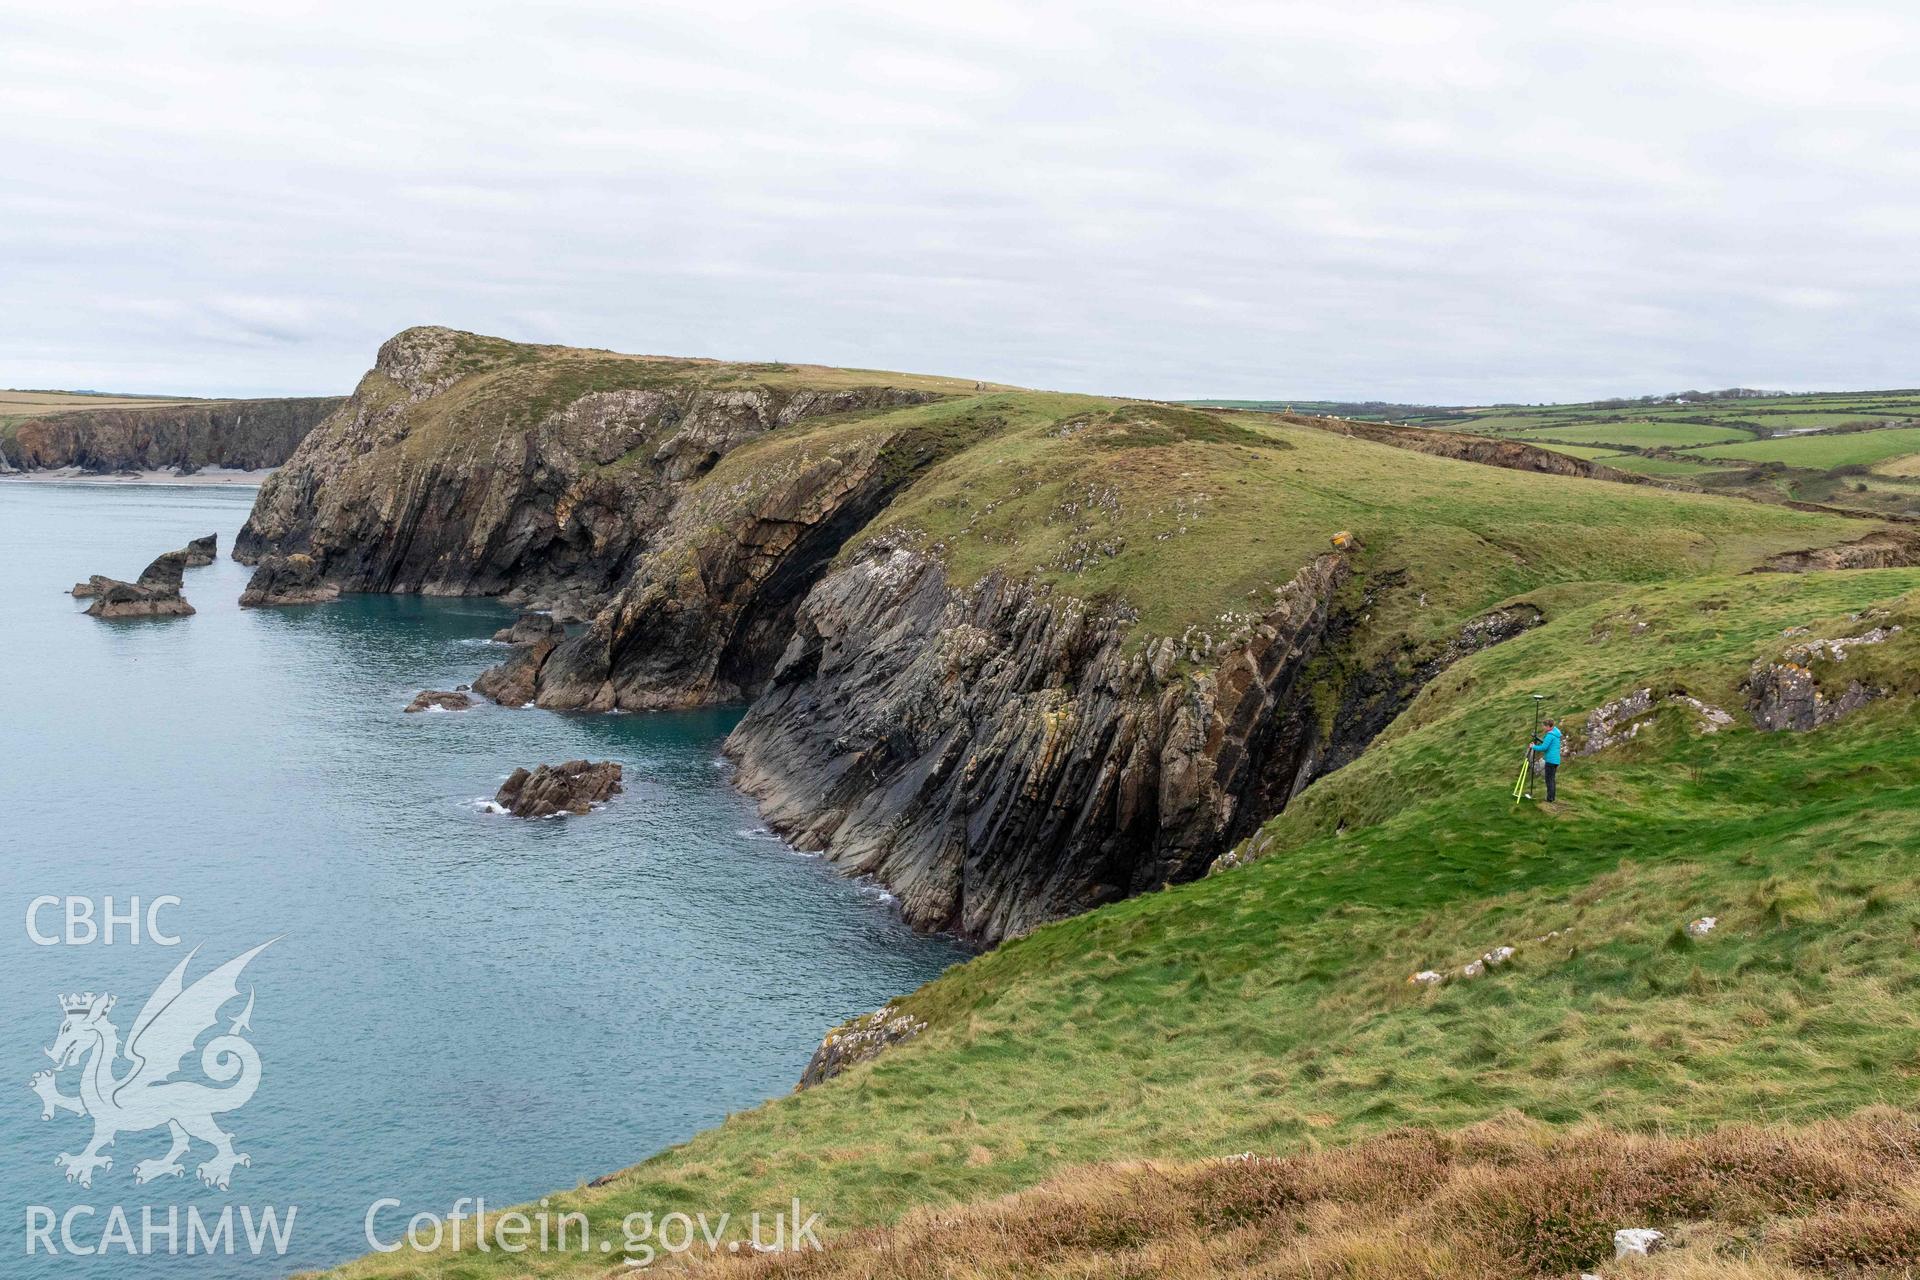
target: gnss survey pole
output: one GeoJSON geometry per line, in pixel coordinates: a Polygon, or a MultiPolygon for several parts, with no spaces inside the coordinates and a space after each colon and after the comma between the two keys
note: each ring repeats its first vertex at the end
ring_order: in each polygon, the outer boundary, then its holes
{"type": "Polygon", "coordinates": [[[1515,804],[1525,798],[1530,798],[1530,785],[1534,752],[1532,744],[1538,741],[1542,703],[1545,695],[1533,694],[1533,729],[1527,745],[1522,768],[1515,783],[1512,794],[1515,804]]]}

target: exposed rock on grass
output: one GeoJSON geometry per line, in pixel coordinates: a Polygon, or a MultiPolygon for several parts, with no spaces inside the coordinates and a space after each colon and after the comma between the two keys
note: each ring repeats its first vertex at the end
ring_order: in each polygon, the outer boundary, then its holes
{"type": "Polygon", "coordinates": [[[182,594],[183,571],[186,566],[186,553],[176,551],[163,554],[148,565],[136,582],[132,583],[95,576],[86,584],[74,588],[74,595],[91,597],[93,602],[86,611],[91,616],[108,619],[192,615],[195,611],[182,594]]]}
{"type": "Polygon", "coordinates": [[[558,765],[540,765],[531,771],[525,768],[517,768],[495,795],[495,803],[513,815],[525,818],[538,818],[566,814],[583,815],[622,790],[622,766],[614,761],[594,762],[575,760],[558,765]]]}
{"type": "Polygon", "coordinates": [[[889,1047],[914,1037],[927,1027],[924,1021],[902,1013],[890,1005],[844,1024],[828,1033],[805,1069],[797,1087],[803,1089],[819,1084],[860,1063],[872,1060],[889,1047]]]}
{"type": "Polygon", "coordinates": [[[1889,528],[1876,531],[1851,542],[1786,553],[1769,558],[1754,572],[1787,572],[1792,573],[1831,570],[1898,568],[1920,564],[1920,529],[1889,528]]]}
{"type": "Polygon", "coordinates": [[[1765,662],[1755,665],[1745,685],[1749,709],[1758,728],[1768,732],[1785,731],[1806,732],[1832,722],[1854,712],[1883,696],[1885,691],[1850,680],[1837,697],[1828,695],[1809,668],[1793,663],[1765,662]]]}
{"type": "Polygon", "coordinates": [[[265,607],[324,603],[336,599],[340,594],[339,587],[321,578],[318,564],[312,557],[297,553],[283,556],[273,555],[262,558],[238,601],[242,607],[265,607]]]}
{"type": "Polygon", "coordinates": [[[1631,1257],[1644,1257],[1664,1247],[1667,1238],[1663,1232],[1649,1228],[1625,1228],[1614,1233],[1613,1242],[1615,1261],[1631,1257]]]}
{"type": "Polygon", "coordinates": [[[1651,688],[1643,688],[1633,693],[1600,706],[1587,716],[1582,739],[1574,749],[1577,754],[1594,754],[1628,742],[1653,723],[1656,712],[1664,705],[1681,706],[1690,713],[1694,732],[1711,735],[1735,724],[1734,717],[1724,710],[1685,693],[1674,692],[1657,699],[1651,688]]]}

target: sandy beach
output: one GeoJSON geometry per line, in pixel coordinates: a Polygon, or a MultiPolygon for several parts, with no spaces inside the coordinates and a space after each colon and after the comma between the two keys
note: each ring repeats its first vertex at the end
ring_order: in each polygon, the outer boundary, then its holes
{"type": "Polygon", "coordinates": [[[186,487],[226,486],[237,487],[258,487],[273,469],[247,470],[208,468],[186,474],[164,469],[102,474],[85,472],[77,467],[47,470],[0,472],[0,481],[100,485],[156,485],[186,487]]]}

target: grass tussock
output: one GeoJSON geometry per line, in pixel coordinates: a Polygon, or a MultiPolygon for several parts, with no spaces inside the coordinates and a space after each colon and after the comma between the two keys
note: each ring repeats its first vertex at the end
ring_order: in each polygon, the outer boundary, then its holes
{"type": "Polygon", "coordinates": [[[1449,1134],[1409,1129],[1345,1147],[1282,1157],[1244,1156],[1193,1162],[1111,1164],[1074,1168],[1025,1193],[958,1209],[922,1210],[890,1228],[847,1234],[820,1252],[704,1259],[691,1268],[697,1275],[752,1280],[989,1280],[1004,1277],[1258,1277],[1372,1280],[1502,1280],[1590,1273],[1723,1280],[1841,1274],[1865,1277],[1911,1274],[1920,1257],[1920,1116],[1882,1108],[1846,1120],[1780,1130],[1738,1126],[1691,1137],[1639,1136],[1589,1125],[1560,1133],[1509,1116],[1449,1134]],[[1614,1270],[1612,1234],[1625,1227],[1653,1227],[1667,1234],[1673,1248],[1614,1270]]]}

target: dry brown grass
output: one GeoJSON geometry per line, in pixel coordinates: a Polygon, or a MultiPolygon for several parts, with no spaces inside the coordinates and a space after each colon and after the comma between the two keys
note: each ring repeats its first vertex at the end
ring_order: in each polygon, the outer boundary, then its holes
{"type": "Polygon", "coordinates": [[[917,1212],[892,1228],[851,1233],[818,1252],[704,1259],[691,1269],[717,1280],[989,1280],[993,1278],[1228,1277],[1478,1280],[1571,1276],[1583,1271],[1673,1280],[1768,1280],[1807,1275],[1897,1276],[1920,1269],[1920,1115],[1878,1108],[1843,1121],[1800,1127],[1734,1127],[1692,1137],[1649,1137],[1592,1127],[1560,1133],[1514,1118],[1452,1132],[1404,1131],[1347,1147],[1284,1158],[1245,1157],[1184,1164],[1141,1163],[1080,1167],[1024,1193],[980,1204],[917,1212]],[[1633,1225],[1665,1231],[1676,1247],[1628,1266],[1612,1263],[1612,1232],[1633,1225]]]}
{"type": "Polygon", "coordinates": [[[0,390],[0,418],[18,418],[43,417],[73,411],[130,408],[151,408],[193,402],[182,398],[97,395],[85,395],[53,391],[24,391],[0,390]]]}

